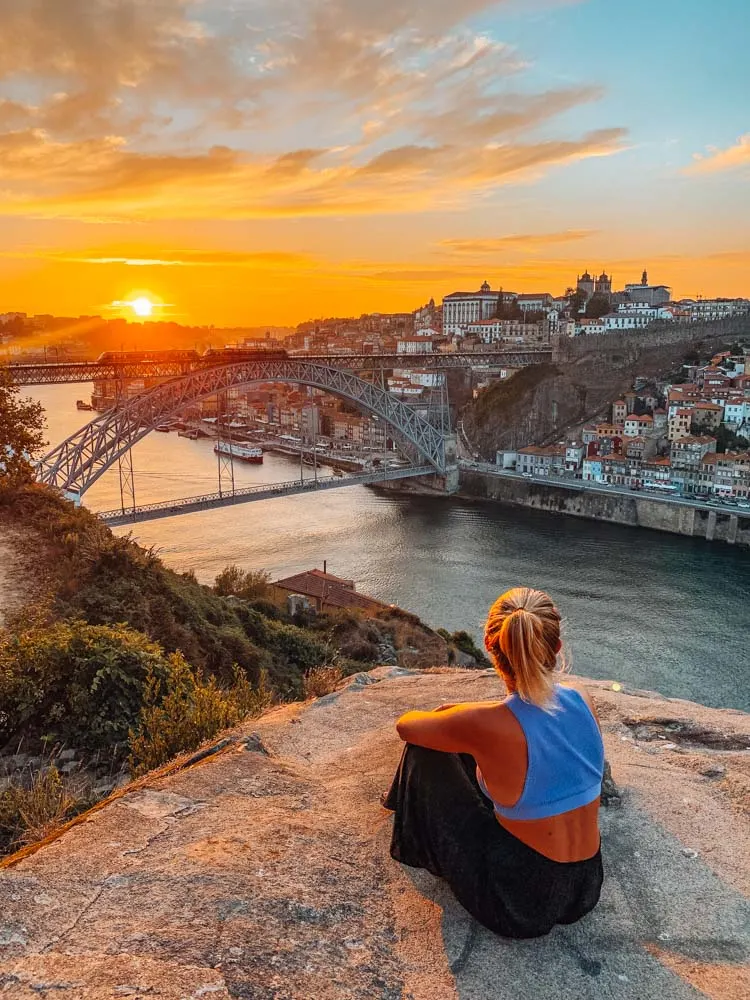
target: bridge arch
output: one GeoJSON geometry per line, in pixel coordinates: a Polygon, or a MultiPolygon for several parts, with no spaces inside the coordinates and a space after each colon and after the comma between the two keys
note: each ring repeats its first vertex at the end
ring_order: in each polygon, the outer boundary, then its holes
{"type": "Polygon", "coordinates": [[[323,390],[381,418],[406,445],[411,447],[440,474],[446,473],[446,444],[443,432],[389,392],[351,372],[330,367],[301,358],[280,360],[262,359],[200,370],[160,385],[97,417],[42,458],[37,467],[37,478],[42,482],[81,497],[110,466],[159,424],[174,417],[187,407],[203,399],[225,391],[258,382],[285,382],[302,384],[323,390]]]}

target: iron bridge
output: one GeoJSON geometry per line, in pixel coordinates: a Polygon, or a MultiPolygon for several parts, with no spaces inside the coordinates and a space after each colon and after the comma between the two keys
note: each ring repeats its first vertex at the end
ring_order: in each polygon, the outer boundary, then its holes
{"type": "Polygon", "coordinates": [[[36,466],[39,481],[61,490],[76,501],[116,462],[122,462],[134,445],[158,426],[174,418],[191,405],[205,399],[251,383],[282,382],[311,386],[353,403],[361,410],[375,415],[384,421],[414,465],[428,468],[441,476],[456,471],[455,438],[450,434],[449,417],[442,408],[439,421],[431,422],[416,410],[376,384],[360,378],[351,371],[330,367],[306,358],[260,359],[196,371],[160,385],[97,417],[47,454],[36,466]]]}
{"type": "Polygon", "coordinates": [[[327,476],[294,481],[280,484],[262,485],[238,489],[230,493],[218,492],[201,496],[137,506],[98,513],[98,517],[112,527],[171,517],[178,515],[231,506],[251,502],[324,490],[329,490],[356,485],[369,485],[430,475],[435,470],[429,466],[379,470],[343,477],[327,476]]]}
{"type": "MultiPolygon", "coordinates": [[[[126,362],[89,362],[18,364],[0,366],[0,370],[8,371],[17,385],[59,384],[82,383],[97,380],[117,380],[147,378],[177,378],[194,372],[227,365],[219,358],[204,358],[197,361],[165,358],[126,362]]],[[[383,370],[418,367],[422,370],[442,370],[495,367],[513,368],[552,362],[552,350],[487,351],[466,353],[410,355],[405,354],[298,356],[287,359],[296,362],[305,361],[331,368],[360,372],[379,372],[383,370]]]]}

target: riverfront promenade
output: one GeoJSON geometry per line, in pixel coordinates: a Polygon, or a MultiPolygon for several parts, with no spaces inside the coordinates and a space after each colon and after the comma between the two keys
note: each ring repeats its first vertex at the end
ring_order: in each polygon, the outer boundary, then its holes
{"type": "Polygon", "coordinates": [[[611,496],[619,496],[635,499],[641,498],[674,506],[750,517],[750,503],[741,504],[723,502],[720,496],[705,502],[694,498],[661,494],[654,490],[644,489],[636,490],[623,486],[587,481],[552,475],[538,476],[524,475],[512,470],[504,470],[491,463],[484,463],[462,459],[459,463],[459,469],[495,476],[499,478],[543,485],[561,487],[574,492],[583,491],[611,496]]]}

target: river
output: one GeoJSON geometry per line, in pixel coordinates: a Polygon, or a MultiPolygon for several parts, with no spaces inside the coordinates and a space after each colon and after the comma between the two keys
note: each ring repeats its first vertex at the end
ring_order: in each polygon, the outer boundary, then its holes
{"type": "MultiPolygon", "coordinates": [[[[248,569],[266,569],[276,578],[316,566],[355,581],[362,592],[413,611],[433,626],[470,631],[479,639],[486,610],[501,591],[520,583],[548,590],[565,618],[565,643],[573,671],[715,706],[750,710],[750,554],[721,544],[515,508],[443,498],[392,496],[359,486],[340,490],[258,502],[138,525],[131,532],[141,544],[156,547],[170,568],[192,571],[207,584],[230,562],[248,569]]],[[[211,440],[194,441],[155,432],[133,449],[138,503],[199,495],[216,489],[216,461],[211,440]]],[[[89,386],[43,386],[29,391],[48,410],[48,438],[55,445],[92,416],[75,410],[75,398],[89,398],[89,386]]],[[[286,481],[299,477],[299,464],[282,456],[267,455],[263,467],[236,465],[238,486],[286,481]]],[[[117,471],[109,471],[84,497],[91,510],[113,509],[120,505],[117,471]]]]}

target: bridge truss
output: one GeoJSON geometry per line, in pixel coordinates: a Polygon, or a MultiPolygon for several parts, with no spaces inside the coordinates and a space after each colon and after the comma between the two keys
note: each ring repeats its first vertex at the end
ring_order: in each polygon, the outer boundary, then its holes
{"type": "MultiPolygon", "coordinates": [[[[221,365],[214,357],[190,361],[166,358],[162,360],[153,359],[116,363],[87,362],[20,364],[4,366],[17,385],[85,383],[96,380],[114,380],[152,378],[174,378],[221,365]]],[[[468,353],[409,355],[345,355],[290,357],[290,361],[307,361],[327,367],[358,372],[371,372],[418,367],[422,370],[446,370],[476,368],[515,368],[552,361],[552,350],[485,351],[468,353]]]]}
{"type": "Polygon", "coordinates": [[[104,472],[158,425],[172,419],[197,401],[257,382],[285,382],[311,386],[353,403],[360,409],[377,416],[389,426],[408,454],[418,456],[420,465],[427,465],[440,475],[455,464],[454,452],[446,447],[446,426],[433,424],[413,408],[373,382],[366,381],[350,371],[330,367],[305,358],[260,360],[204,369],[165,383],[96,418],[50,452],[38,463],[37,476],[40,481],[62,490],[73,498],[80,498],[104,472]]]}

